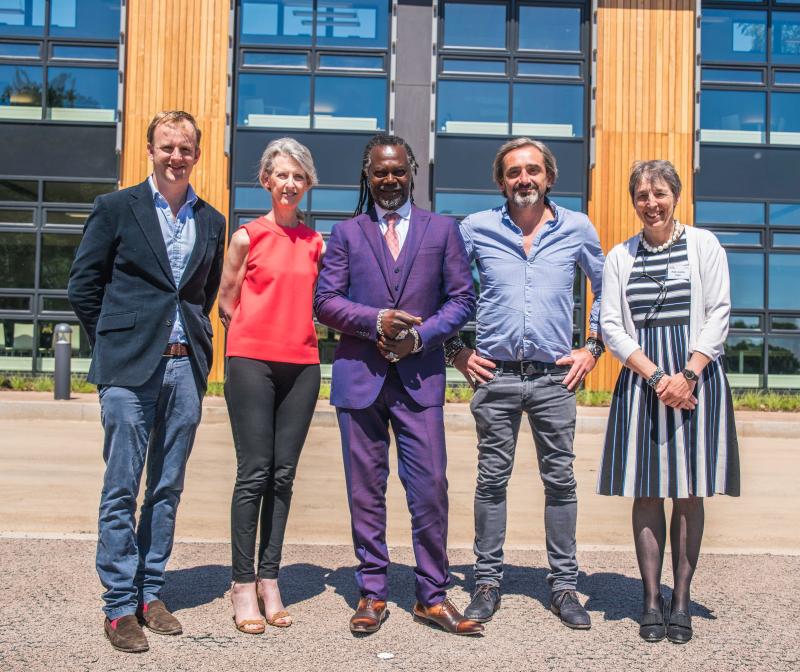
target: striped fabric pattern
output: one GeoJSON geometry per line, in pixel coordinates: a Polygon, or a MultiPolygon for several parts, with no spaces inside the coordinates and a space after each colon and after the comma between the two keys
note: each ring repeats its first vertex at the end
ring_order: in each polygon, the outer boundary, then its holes
{"type": "Polygon", "coordinates": [[[640,243],[639,249],[633,266],[626,294],[635,326],[641,328],[648,313],[657,300],[660,288],[655,280],[665,283],[667,292],[666,298],[647,323],[647,327],[681,324],[688,324],[690,307],[690,275],[686,240],[684,235],[668,249],[658,253],[647,252],[640,243]]]}

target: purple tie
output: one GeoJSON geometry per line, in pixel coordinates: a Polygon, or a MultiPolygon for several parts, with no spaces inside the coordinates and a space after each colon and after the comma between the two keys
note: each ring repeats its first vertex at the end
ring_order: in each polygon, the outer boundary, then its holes
{"type": "Polygon", "coordinates": [[[396,230],[396,226],[400,219],[400,215],[395,212],[385,214],[384,219],[387,225],[387,229],[384,237],[387,245],[395,261],[398,258],[400,251],[399,237],[396,230]]]}

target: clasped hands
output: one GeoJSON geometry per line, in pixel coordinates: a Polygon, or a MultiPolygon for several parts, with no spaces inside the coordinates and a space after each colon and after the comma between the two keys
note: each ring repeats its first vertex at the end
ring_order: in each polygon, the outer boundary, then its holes
{"type": "Polygon", "coordinates": [[[698,402],[697,398],[693,394],[696,386],[696,382],[687,380],[683,374],[679,372],[673,375],[667,375],[663,376],[656,386],[655,391],[660,401],[666,405],[673,408],[685,410],[694,410],[698,402]]]}
{"type": "Polygon", "coordinates": [[[391,362],[395,362],[410,354],[414,347],[414,338],[409,329],[422,324],[422,318],[397,309],[384,310],[381,316],[381,329],[383,335],[378,335],[377,346],[382,356],[391,362]]]}

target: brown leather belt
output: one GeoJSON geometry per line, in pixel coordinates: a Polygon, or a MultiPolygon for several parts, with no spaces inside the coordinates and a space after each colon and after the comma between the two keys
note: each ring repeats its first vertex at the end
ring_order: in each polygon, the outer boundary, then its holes
{"type": "Polygon", "coordinates": [[[169,343],[167,347],[163,354],[164,357],[186,357],[190,354],[188,346],[186,344],[178,343],[169,343]]]}

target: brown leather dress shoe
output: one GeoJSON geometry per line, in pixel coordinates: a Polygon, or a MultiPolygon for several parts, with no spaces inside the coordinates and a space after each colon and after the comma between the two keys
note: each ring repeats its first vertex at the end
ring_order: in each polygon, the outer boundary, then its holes
{"type": "Polygon", "coordinates": [[[117,619],[114,624],[106,617],[104,624],[105,634],[113,648],[119,651],[129,653],[139,653],[148,651],[149,647],[147,639],[135,615],[131,614],[117,619]]]}
{"type": "Polygon", "coordinates": [[[351,618],[349,626],[352,633],[373,633],[379,630],[383,621],[387,617],[388,613],[385,601],[362,597],[359,602],[355,612],[351,618]]]}
{"type": "Polygon", "coordinates": [[[445,598],[443,602],[426,607],[419,602],[414,603],[413,613],[416,620],[430,624],[436,625],[450,633],[460,635],[480,635],[484,630],[484,626],[480,623],[465,618],[449,600],[445,598]]]}
{"type": "Polygon", "coordinates": [[[182,634],[182,626],[180,622],[167,608],[163,601],[159,600],[154,600],[137,609],[137,616],[142,623],[152,631],[158,634],[167,635],[178,635],[182,634]]]}

